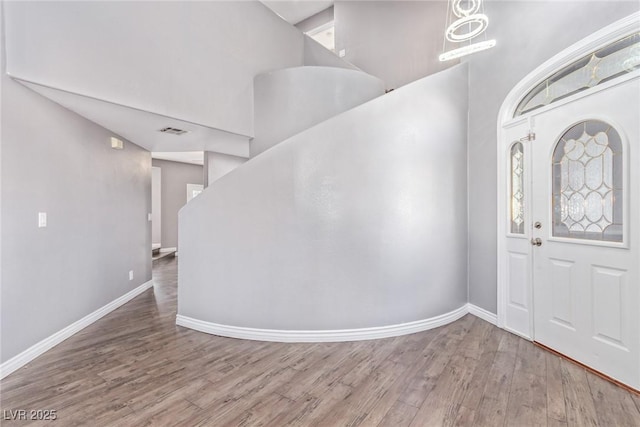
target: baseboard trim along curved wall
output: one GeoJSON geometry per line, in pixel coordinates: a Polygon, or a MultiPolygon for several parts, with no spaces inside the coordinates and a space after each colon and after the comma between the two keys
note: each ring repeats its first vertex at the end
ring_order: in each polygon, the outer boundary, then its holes
{"type": "Polygon", "coordinates": [[[459,308],[444,314],[430,318],[406,323],[385,326],[355,329],[331,330],[285,330],[263,329],[225,325],[203,321],[180,315],[176,316],[176,325],[211,334],[225,337],[261,341],[298,343],[309,342],[339,342],[369,340],[400,336],[424,331],[446,325],[459,319],[469,313],[495,325],[495,315],[487,312],[491,316],[479,316],[477,313],[479,309],[471,304],[465,304],[459,308]]]}

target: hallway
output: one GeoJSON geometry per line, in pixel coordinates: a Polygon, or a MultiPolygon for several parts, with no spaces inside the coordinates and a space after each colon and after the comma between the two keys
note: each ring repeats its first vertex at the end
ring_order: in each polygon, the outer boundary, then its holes
{"type": "Polygon", "coordinates": [[[471,315],[449,325],[417,334],[381,340],[343,343],[300,344],[265,343],[217,337],[175,326],[177,258],[160,262],[154,270],[155,287],[74,336],[2,381],[3,425],[41,425],[45,424],[6,420],[8,410],[57,410],[57,425],[133,426],[152,425],[273,425],[391,425],[474,425],[483,426],[566,425],[637,426],[640,419],[640,398],[597,377],[471,315]]]}

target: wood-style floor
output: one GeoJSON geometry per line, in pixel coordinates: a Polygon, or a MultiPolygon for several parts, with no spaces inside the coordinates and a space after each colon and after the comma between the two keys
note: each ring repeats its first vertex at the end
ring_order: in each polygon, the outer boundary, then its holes
{"type": "MultiPolygon", "coordinates": [[[[3,411],[22,409],[57,410],[57,420],[51,425],[130,426],[244,426],[255,425],[278,426],[432,426],[451,425],[474,426],[640,426],[640,398],[511,334],[470,315],[442,328],[402,337],[349,343],[299,344],[264,343],[218,337],[175,326],[177,259],[162,262],[154,270],[155,287],[2,380],[1,405],[3,411]]],[[[4,420],[2,426],[47,424],[4,420]]]]}

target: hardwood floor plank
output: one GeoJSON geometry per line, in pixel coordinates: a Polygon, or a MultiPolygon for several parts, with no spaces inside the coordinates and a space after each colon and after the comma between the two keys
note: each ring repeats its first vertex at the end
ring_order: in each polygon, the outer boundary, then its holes
{"type": "Polygon", "coordinates": [[[474,425],[475,414],[475,410],[474,410],[463,405],[459,405],[458,412],[454,421],[453,425],[457,427],[470,426],[474,425]]]}
{"type": "Polygon", "coordinates": [[[476,367],[478,360],[456,354],[452,357],[444,372],[440,375],[434,388],[428,394],[415,417],[412,424],[416,426],[425,425],[454,425],[457,415],[460,406],[476,367]]]}
{"type": "MultiPolygon", "coordinates": [[[[407,391],[417,377],[422,378],[422,374],[427,371],[431,358],[426,356],[433,354],[432,349],[439,345],[439,339],[440,335],[446,336],[446,333],[441,327],[433,330],[421,333],[425,338],[424,343],[425,345],[420,352],[414,352],[415,360],[408,367],[401,376],[396,379],[381,399],[380,398],[362,421],[362,425],[378,425],[387,415],[387,414],[407,391]]],[[[405,337],[398,337],[397,339],[401,340],[405,337]]],[[[420,403],[424,400],[423,396],[420,400],[420,403]]],[[[417,411],[418,405],[414,405],[417,411]]],[[[397,345],[403,345],[401,342],[397,345]]]]}
{"type": "Polygon", "coordinates": [[[640,412],[640,394],[629,393],[636,406],[639,412],[640,412]]]}
{"type": "Polygon", "coordinates": [[[494,426],[501,425],[505,422],[509,395],[511,384],[514,374],[516,359],[516,355],[519,338],[511,334],[506,333],[502,335],[492,366],[486,379],[486,384],[480,401],[476,410],[476,415],[474,420],[474,424],[484,426],[494,426]]]}
{"type": "Polygon", "coordinates": [[[506,418],[509,422],[521,425],[542,426],[547,424],[546,368],[545,351],[537,347],[530,342],[523,340],[519,340],[516,356],[515,370],[518,374],[513,377],[509,394],[506,418]]]}
{"type": "Polygon", "coordinates": [[[404,403],[400,401],[397,401],[386,414],[380,423],[376,424],[380,427],[400,427],[409,426],[414,418],[418,410],[418,408],[404,403]]]}
{"type": "Polygon", "coordinates": [[[57,409],[57,422],[2,420],[3,427],[52,425],[69,426],[251,426],[429,426],[518,426],[545,424],[549,426],[640,426],[640,398],[507,332],[470,315],[448,325],[420,333],[388,339],[345,343],[294,344],[248,341],[215,336],[176,326],[177,259],[160,262],[154,269],[154,287],[0,381],[0,410],[57,409]]]}
{"type": "Polygon", "coordinates": [[[546,392],[547,400],[547,414],[548,420],[552,419],[565,424],[567,420],[566,413],[566,406],[564,396],[561,365],[561,358],[547,351],[545,355],[546,367],[546,384],[547,388],[546,392]]]}
{"type": "Polygon", "coordinates": [[[353,426],[360,425],[367,416],[369,411],[378,403],[386,393],[389,387],[408,367],[400,363],[394,362],[386,359],[370,376],[357,387],[341,402],[333,407],[327,416],[318,422],[317,426],[334,426],[338,424],[349,426],[353,426]]]}
{"type": "Polygon", "coordinates": [[[463,407],[473,410],[475,415],[475,410],[478,406],[482,398],[488,377],[496,355],[502,336],[504,332],[496,328],[490,328],[489,332],[483,337],[482,348],[482,352],[472,378],[461,403],[463,407]]]}
{"type": "Polygon", "coordinates": [[[634,402],[630,394],[621,388],[601,378],[594,375],[588,375],[587,379],[594,403],[599,424],[624,427],[636,427],[640,425],[640,412],[634,402]]]}
{"type": "Polygon", "coordinates": [[[352,387],[337,382],[328,390],[318,397],[309,395],[301,396],[289,410],[287,413],[283,413],[275,418],[269,421],[269,425],[276,426],[309,426],[316,425],[330,413],[334,407],[339,405],[353,393],[352,387]]]}
{"type": "Polygon", "coordinates": [[[587,373],[585,369],[565,360],[561,360],[561,372],[565,397],[565,402],[567,413],[567,422],[568,426],[598,426],[598,420],[594,403],[591,394],[587,378],[587,373]]]}
{"type": "Polygon", "coordinates": [[[546,393],[545,378],[546,377],[526,372],[518,375],[514,375],[511,386],[506,415],[506,420],[516,425],[531,426],[543,426],[547,424],[547,410],[546,406],[547,400],[546,393]]]}
{"type": "Polygon", "coordinates": [[[568,424],[564,421],[559,421],[555,419],[551,418],[548,418],[547,421],[547,426],[550,427],[566,427],[567,425],[568,424]]]}
{"type": "Polygon", "coordinates": [[[524,340],[518,340],[517,356],[515,368],[516,372],[523,372],[531,374],[544,376],[546,369],[546,355],[548,352],[528,341],[524,340]]]}
{"type": "Polygon", "coordinates": [[[466,334],[471,328],[471,324],[475,321],[473,316],[466,316],[454,326],[440,329],[439,334],[426,348],[422,355],[423,360],[421,369],[409,379],[408,385],[399,398],[403,402],[413,406],[420,407],[428,395],[434,388],[440,376],[449,362],[454,352],[466,334]]]}

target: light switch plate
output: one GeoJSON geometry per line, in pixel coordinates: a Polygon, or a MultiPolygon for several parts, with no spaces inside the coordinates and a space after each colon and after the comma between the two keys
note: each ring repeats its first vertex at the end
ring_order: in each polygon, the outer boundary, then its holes
{"type": "Polygon", "coordinates": [[[343,49],[339,50],[339,57],[341,57],[341,58],[345,56],[346,56],[346,49],[343,49]]]}
{"type": "Polygon", "coordinates": [[[133,270],[132,270],[130,271],[129,272],[129,280],[133,280],[133,270]]]}
{"type": "Polygon", "coordinates": [[[150,213],[148,213],[148,221],[151,222],[152,220],[152,214],[150,213]]]}
{"type": "Polygon", "coordinates": [[[39,228],[43,228],[47,226],[47,213],[45,212],[39,212],[38,215],[38,226],[39,228]]]}

